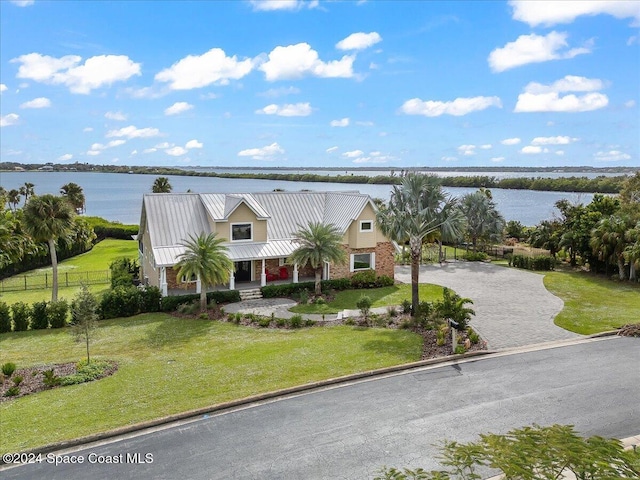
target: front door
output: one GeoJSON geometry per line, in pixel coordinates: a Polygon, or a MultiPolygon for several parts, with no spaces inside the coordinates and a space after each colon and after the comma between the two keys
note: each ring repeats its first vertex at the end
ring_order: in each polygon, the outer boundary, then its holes
{"type": "Polygon", "coordinates": [[[236,282],[250,282],[252,278],[251,277],[251,261],[242,261],[238,262],[235,262],[235,278],[236,282]]]}

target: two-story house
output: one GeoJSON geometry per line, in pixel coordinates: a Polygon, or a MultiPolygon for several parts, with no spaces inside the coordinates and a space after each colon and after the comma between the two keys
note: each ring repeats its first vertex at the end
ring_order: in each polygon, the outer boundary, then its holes
{"type": "Polygon", "coordinates": [[[350,260],[344,265],[325,264],[323,274],[324,279],[348,277],[358,271],[372,269],[379,275],[394,276],[394,247],[391,241],[382,234],[375,222],[376,208],[369,196],[355,192],[271,192],[247,194],[144,194],[138,239],[141,275],[148,284],[158,286],[165,296],[176,289],[200,290],[198,279],[177,278],[177,271],[174,267],[184,250],[182,243],[190,236],[213,233],[224,239],[235,268],[230,274],[229,290],[251,285],[266,285],[269,281],[284,280],[297,283],[300,278],[313,276],[310,266],[289,265],[286,260],[297,247],[293,239],[294,233],[311,222],[321,222],[335,225],[343,235],[343,246],[350,260]]]}

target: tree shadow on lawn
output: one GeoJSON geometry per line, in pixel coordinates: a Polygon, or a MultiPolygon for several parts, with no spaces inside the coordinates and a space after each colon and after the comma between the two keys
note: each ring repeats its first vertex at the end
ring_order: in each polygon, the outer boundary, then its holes
{"type": "Polygon", "coordinates": [[[210,334],[213,322],[210,320],[190,319],[178,318],[168,315],[164,315],[161,317],[155,316],[151,318],[142,320],[136,323],[137,325],[152,324],[156,324],[148,328],[145,336],[136,342],[146,347],[160,347],[187,343],[195,338],[204,336],[210,334]]]}

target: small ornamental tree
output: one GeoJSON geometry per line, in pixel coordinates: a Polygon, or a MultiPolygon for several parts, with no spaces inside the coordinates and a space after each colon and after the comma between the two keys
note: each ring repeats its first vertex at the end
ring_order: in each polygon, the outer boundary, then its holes
{"type": "Polygon", "coordinates": [[[0,333],[6,333],[11,331],[12,329],[10,310],[10,307],[4,302],[0,302],[0,333]]]}
{"type": "Polygon", "coordinates": [[[74,321],[73,332],[78,340],[84,340],[86,345],[87,359],[87,364],[90,364],[90,343],[96,323],[98,317],[96,312],[98,305],[96,298],[88,289],[86,285],[82,285],[81,291],[74,297],[72,305],[72,312],[74,321]]]}

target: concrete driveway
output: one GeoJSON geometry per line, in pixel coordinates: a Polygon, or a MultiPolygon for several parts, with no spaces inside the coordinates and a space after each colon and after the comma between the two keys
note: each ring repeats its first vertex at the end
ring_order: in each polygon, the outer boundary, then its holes
{"type": "MultiPolygon", "coordinates": [[[[436,284],[451,288],[461,296],[473,299],[476,315],[470,323],[487,342],[490,349],[500,349],[582,337],[558,327],[553,322],[554,318],[563,309],[563,301],[546,290],[543,284],[543,275],[523,270],[478,262],[454,262],[424,266],[420,268],[419,282],[436,284]]],[[[406,283],[411,283],[410,266],[396,266],[395,275],[396,280],[406,283]]]]}

